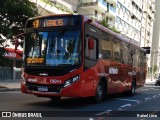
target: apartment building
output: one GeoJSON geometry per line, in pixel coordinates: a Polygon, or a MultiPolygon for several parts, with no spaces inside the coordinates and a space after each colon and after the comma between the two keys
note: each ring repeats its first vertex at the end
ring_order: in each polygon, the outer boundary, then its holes
{"type": "Polygon", "coordinates": [[[43,15],[58,14],[74,14],[74,11],[77,11],[77,1],[79,0],[30,0],[30,1],[35,3],[37,4],[38,12],[39,15],[43,15]]]}
{"type": "Polygon", "coordinates": [[[79,14],[82,14],[97,20],[101,20],[105,18],[108,18],[109,21],[107,21],[111,24],[114,24],[115,23],[116,9],[116,0],[110,0],[110,2],[108,3],[104,0],[79,0],[78,3],[78,7],[77,9],[79,14]]]}
{"type": "MultiPolygon", "coordinates": [[[[154,20],[155,8],[155,0],[143,0],[143,10],[141,28],[141,33],[140,46],[149,47],[151,47],[151,49],[153,48],[152,45],[152,41],[154,41],[154,39],[152,40],[153,29],[153,25],[155,18],[154,20]]],[[[151,54],[147,55],[147,58],[148,72],[152,66],[152,51],[151,54]]]]}
{"type": "Polygon", "coordinates": [[[114,26],[116,29],[120,31],[123,36],[130,38],[130,41],[137,45],[140,45],[140,36],[141,26],[142,8],[142,0],[136,0],[138,1],[132,0],[79,0],[78,5],[78,13],[83,14],[90,17],[95,18],[98,20],[107,19],[108,23],[110,26],[114,26]]]}

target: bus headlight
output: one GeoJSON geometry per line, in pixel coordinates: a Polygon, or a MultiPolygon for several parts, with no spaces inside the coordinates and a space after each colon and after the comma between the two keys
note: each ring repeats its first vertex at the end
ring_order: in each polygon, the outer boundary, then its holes
{"type": "Polygon", "coordinates": [[[65,82],[64,87],[66,87],[70,85],[79,80],[79,76],[80,75],[76,76],[70,79],[65,82]]]}
{"type": "Polygon", "coordinates": [[[26,80],[22,74],[21,77],[23,84],[26,84],[26,80]]]}

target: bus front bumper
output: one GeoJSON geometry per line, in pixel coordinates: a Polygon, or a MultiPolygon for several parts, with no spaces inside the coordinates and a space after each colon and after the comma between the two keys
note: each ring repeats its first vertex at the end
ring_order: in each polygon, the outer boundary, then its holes
{"type": "Polygon", "coordinates": [[[32,94],[42,97],[51,97],[55,96],[68,97],[83,97],[84,83],[85,82],[79,81],[75,82],[75,83],[70,85],[66,87],[65,87],[62,85],[53,86],[49,85],[50,86],[44,85],[46,86],[38,84],[36,85],[37,84],[32,85],[26,84],[21,80],[21,92],[24,93],[28,94],[32,94]]]}

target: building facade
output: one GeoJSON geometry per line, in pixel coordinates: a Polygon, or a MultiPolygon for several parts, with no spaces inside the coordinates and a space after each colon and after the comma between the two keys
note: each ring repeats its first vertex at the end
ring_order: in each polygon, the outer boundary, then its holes
{"type": "MultiPolygon", "coordinates": [[[[140,41],[141,39],[140,43],[142,43],[139,45],[146,47],[151,47],[151,49],[153,48],[152,45],[152,41],[154,41],[154,39],[152,39],[153,33],[153,25],[155,18],[154,20],[155,8],[155,0],[143,0],[143,10],[142,21],[141,25],[142,23],[141,32],[141,37],[140,41]]],[[[150,71],[152,66],[152,51],[151,54],[147,55],[147,59],[148,71],[150,71]]]]}
{"type": "Polygon", "coordinates": [[[101,0],[79,0],[78,5],[78,13],[83,14],[90,17],[95,18],[98,20],[106,19],[111,27],[115,27],[122,35],[129,38],[131,42],[132,42],[135,44],[140,46],[141,24],[142,14],[142,0],[136,0],[138,1],[132,0],[105,0],[107,1],[101,0]]]}
{"type": "Polygon", "coordinates": [[[75,10],[76,12],[77,10],[77,0],[31,0],[29,1],[33,2],[37,4],[37,11],[39,15],[44,15],[59,14],[73,14],[75,10]]]}

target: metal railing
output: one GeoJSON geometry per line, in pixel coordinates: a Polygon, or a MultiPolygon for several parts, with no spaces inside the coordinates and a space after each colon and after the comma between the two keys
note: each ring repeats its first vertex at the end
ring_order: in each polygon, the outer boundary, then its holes
{"type": "MultiPolygon", "coordinates": [[[[13,68],[9,67],[0,67],[0,81],[6,80],[13,79],[13,68]]],[[[16,79],[20,79],[21,77],[21,71],[16,71],[15,75],[16,74],[15,80],[16,79]]]]}
{"type": "Polygon", "coordinates": [[[94,3],[98,2],[102,4],[103,6],[107,7],[107,2],[103,0],[81,0],[79,3],[79,4],[84,3],[94,3]]]}
{"type": "Polygon", "coordinates": [[[13,69],[8,67],[0,67],[0,80],[13,79],[13,69]]]}

